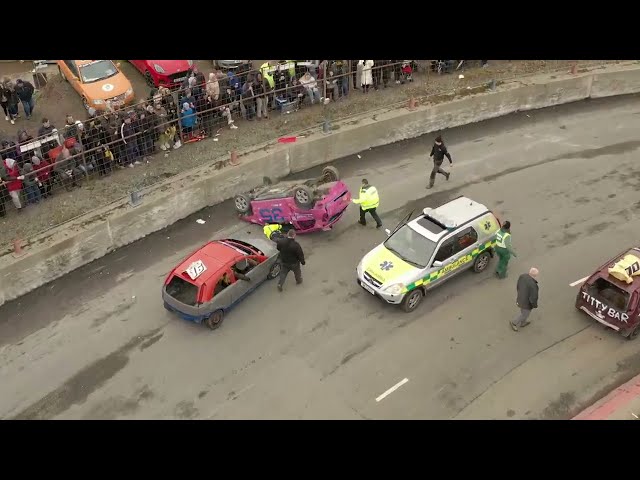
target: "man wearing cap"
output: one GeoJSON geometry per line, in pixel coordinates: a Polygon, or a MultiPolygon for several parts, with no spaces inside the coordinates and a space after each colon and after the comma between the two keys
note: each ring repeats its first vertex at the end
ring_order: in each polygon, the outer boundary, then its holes
{"type": "Polygon", "coordinates": [[[440,135],[435,140],[430,156],[433,157],[434,164],[430,176],[430,182],[427,188],[429,189],[433,187],[435,182],[436,174],[439,173],[446,177],[447,182],[450,177],[450,172],[443,171],[442,167],[441,169],[445,155],[452,166],[452,159],[440,135]]]}
{"type": "Polygon", "coordinates": [[[537,279],[539,272],[538,268],[532,267],[528,272],[519,276],[517,283],[517,295],[516,304],[520,309],[520,313],[515,320],[510,321],[511,328],[516,332],[519,328],[524,327],[529,324],[528,318],[532,310],[538,307],[539,288],[537,279]]]}

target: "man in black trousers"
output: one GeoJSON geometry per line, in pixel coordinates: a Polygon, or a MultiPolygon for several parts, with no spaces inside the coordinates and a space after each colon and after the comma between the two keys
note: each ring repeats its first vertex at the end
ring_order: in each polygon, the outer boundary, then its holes
{"type": "Polygon", "coordinates": [[[439,173],[445,176],[448,182],[451,173],[445,171],[441,168],[445,155],[452,166],[452,159],[440,135],[435,140],[430,156],[433,157],[434,164],[430,176],[430,182],[427,188],[429,189],[434,186],[436,174],[439,173]]]}
{"type": "Polygon", "coordinates": [[[295,230],[289,230],[286,237],[277,241],[277,248],[280,253],[281,270],[277,286],[278,290],[282,292],[284,283],[289,272],[293,271],[296,280],[296,284],[301,284],[303,280],[301,272],[301,265],[305,265],[305,260],[303,251],[300,245],[295,239],[296,234],[295,230]]]}

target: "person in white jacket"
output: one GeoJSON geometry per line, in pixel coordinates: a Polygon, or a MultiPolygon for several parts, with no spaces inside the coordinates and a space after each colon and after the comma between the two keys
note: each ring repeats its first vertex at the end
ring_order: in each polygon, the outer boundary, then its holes
{"type": "Polygon", "coordinates": [[[362,68],[361,85],[364,93],[368,93],[369,88],[373,83],[372,68],[374,64],[374,60],[360,60],[358,65],[363,67],[362,68]]]}

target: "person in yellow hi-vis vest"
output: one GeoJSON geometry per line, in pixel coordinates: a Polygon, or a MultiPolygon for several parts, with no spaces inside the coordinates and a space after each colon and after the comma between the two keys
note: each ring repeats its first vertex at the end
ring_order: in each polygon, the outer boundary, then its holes
{"type": "Polygon", "coordinates": [[[510,222],[506,220],[503,224],[501,229],[497,232],[495,250],[499,259],[496,269],[497,276],[502,279],[506,278],[507,274],[507,267],[511,256],[515,257],[517,256],[513,250],[511,242],[510,222]]]}
{"type": "Polygon", "coordinates": [[[263,228],[263,232],[268,239],[272,241],[272,237],[275,233],[279,233],[281,235],[283,234],[282,229],[283,229],[282,225],[276,224],[266,224],[263,228]]]}
{"type": "Polygon", "coordinates": [[[360,205],[360,218],[359,223],[364,226],[366,225],[365,213],[369,212],[376,222],[376,228],[382,227],[382,222],[376,211],[379,205],[379,196],[376,187],[369,185],[368,179],[362,179],[362,185],[359,192],[359,198],[351,200],[352,202],[360,205]]]}

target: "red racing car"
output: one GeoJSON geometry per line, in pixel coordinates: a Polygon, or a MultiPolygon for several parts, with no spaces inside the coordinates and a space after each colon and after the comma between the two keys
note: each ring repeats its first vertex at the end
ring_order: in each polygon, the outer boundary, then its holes
{"type": "Polygon", "coordinates": [[[305,233],[317,231],[327,231],[341,218],[351,201],[351,194],[346,184],[339,180],[339,174],[337,169],[333,167],[325,167],[320,177],[308,180],[303,183],[296,181],[283,182],[275,186],[271,186],[271,181],[265,177],[265,185],[254,189],[247,193],[236,195],[234,199],[235,207],[241,218],[245,221],[259,225],[272,224],[291,225],[299,233],[305,233]]]}
{"type": "Polygon", "coordinates": [[[148,85],[152,87],[164,86],[168,88],[177,88],[187,77],[193,65],[193,60],[128,60],[134,67],[143,74],[148,85]]]}

